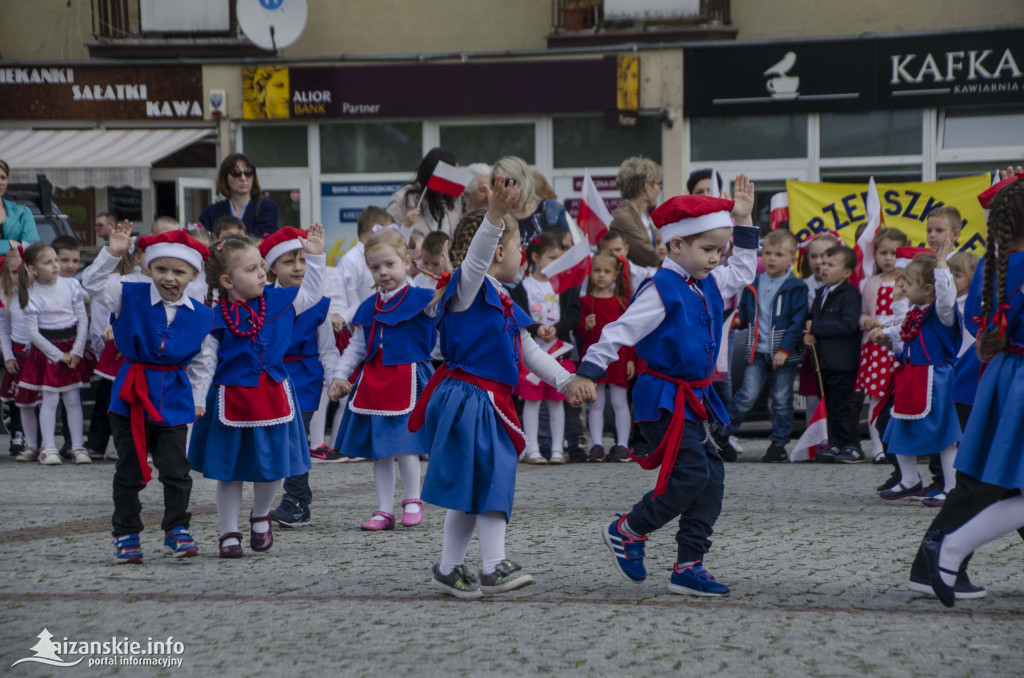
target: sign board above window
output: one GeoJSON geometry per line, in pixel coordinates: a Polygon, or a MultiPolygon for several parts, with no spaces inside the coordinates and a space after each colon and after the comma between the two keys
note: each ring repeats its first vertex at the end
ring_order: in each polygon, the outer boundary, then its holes
{"type": "Polygon", "coordinates": [[[826,111],[844,111],[1024,103],[1024,28],[888,37],[724,45],[684,49],[685,112],[688,117],[719,116],[826,111]]]}

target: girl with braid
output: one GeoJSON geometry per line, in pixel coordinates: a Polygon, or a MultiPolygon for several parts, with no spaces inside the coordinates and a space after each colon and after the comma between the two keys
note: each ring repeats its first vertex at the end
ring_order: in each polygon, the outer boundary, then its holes
{"type": "Polygon", "coordinates": [[[430,380],[410,416],[409,429],[416,432],[423,426],[431,449],[421,499],[447,509],[441,560],[432,566],[432,586],[455,598],[470,599],[517,589],[532,583],[532,577],[505,556],[505,530],[512,511],[517,458],[524,452],[527,442],[510,395],[525,368],[566,394],[572,403],[594,399],[594,388],[584,386],[535,343],[526,328],[534,323],[529,315],[511,299],[501,283],[514,283],[521,263],[519,228],[507,214],[520,195],[519,186],[500,174],[495,177],[488,209],[466,213],[454,231],[450,255],[455,273],[442,275],[435,298],[443,363],[430,380]],[[478,534],[482,559],[480,584],[463,563],[474,531],[478,534]]]}
{"type": "Polygon", "coordinates": [[[1024,423],[1024,173],[1017,173],[979,196],[983,203],[992,195],[986,255],[977,268],[965,306],[966,326],[976,333],[979,358],[986,363],[955,466],[957,471],[956,487],[927,531],[911,572],[911,582],[920,577],[923,564],[935,595],[950,608],[957,598],[980,597],[976,588],[973,596],[963,596],[967,563],[975,549],[1010,532],[1024,529],[1024,423]]]}

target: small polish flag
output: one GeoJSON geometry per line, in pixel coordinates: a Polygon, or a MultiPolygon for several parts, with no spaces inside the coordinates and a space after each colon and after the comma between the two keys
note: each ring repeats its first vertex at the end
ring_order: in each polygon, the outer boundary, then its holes
{"type": "Polygon", "coordinates": [[[577,224],[586,236],[590,244],[596,246],[608,231],[612,218],[590,175],[589,170],[585,170],[582,192],[582,196],[577,219],[577,224]]]}
{"type": "Polygon", "coordinates": [[[722,196],[719,186],[718,176],[717,170],[713,167],[711,171],[709,190],[708,196],[717,198],[722,196]]]}
{"type": "MultiPolygon", "coordinates": [[[[557,338],[550,348],[548,348],[547,353],[556,359],[568,353],[572,350],[572,345],[557,338]]],[[[536,386],[541,383],[542,379],[531,371],[526,374],[524,378],[530,383],[536,386]]]]}
{"type": "Polygon", "coordinates": [[[874,274],[875,261],[874,256],[874,241],[884,221],[880,200],[873,176],[869,180],[865,201],[868,224],[856,242],[855,250],[858,256],[858,266],[849,281],[862,287],[864,282],[874,274]]]}
{"type": "Polygon", "coordinates": [[[784,191],[772,195],[770,202],[770,230],[778,230],[782,222],[789,222],[788,198],[788,194],[784,191]]]}
{"type": "Polygon", "coordinates": [[[590,244],[588,240],[582,239],[541,271],[548,277],[556,294],[580,285],[586,280],[590,272],[590,244]]]}
{"type": "Polygon", "coordinates": [[[426,188],[441,193],[455,197],[459,197],[470,182],[473,176],[471,171],[451,165],[443,161],[438,161],[431,177],[428,181],[426,188]]]}
{"type": "Polygon", "coordinates": [[[828,447],[827,415],[826,414],[825,399],[821,398],[805,430],[789,454],[790,462],[805,461],[813,461],[818,451],[828,447]]]}

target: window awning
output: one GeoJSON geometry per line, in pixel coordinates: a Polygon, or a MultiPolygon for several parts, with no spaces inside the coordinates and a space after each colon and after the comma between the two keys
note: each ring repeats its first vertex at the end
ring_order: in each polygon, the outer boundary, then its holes
{"type": "Polygon", "coordinates": [[[211,134],[212,129],[184,129],[59,130],[0,130],[0,156],[11,168],[10,182],[34,182],[36,173],[45,173],[53,185],[60,187],[84,187],[128,186],[138,189],[150,188],[150,169],[153,163],[211,134]]]}

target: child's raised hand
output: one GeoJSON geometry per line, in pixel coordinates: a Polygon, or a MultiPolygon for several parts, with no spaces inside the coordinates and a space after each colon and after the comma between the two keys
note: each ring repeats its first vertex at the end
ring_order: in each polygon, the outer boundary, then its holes
{"type": "Polygon", "coordinates": [[[1024,166],[1018,165],[1015,170],[1012,166],[1008,166],[1006,170],[1000,172],[1000,178],[1003,180],[1015,175],[1024,174],[1024,166]]]}
{"type": "Polygon", "coordinates": [[[346,379],[335,378],[330,384],[328,394],[331,401],[336,401],[350,394],[352,386],[346,379]]]}
{"type": "Polygon", "coordinates": [[[736,178],[734,188],[734,206],[731,213],[733,217],[738,225],[753,225],[751,216],[754,205],[754,194],[755,186],[748,176],[741,173],[736,178]]]}
{"type": "Polygon", "coordinates": [[[412,227],[421,216],[421,208],[413,208],[407,212],[403,221],[403,226],[407,229],[411,229],[412,227]]]}
{"type": "Polygon", "coordinates": [[[325,235],[323,227],[318,221],[309,227],[306,238],[299,238],[304,251],[308,254],[313,255],[321,255],[324,251],[324,245],[325,235]]]}
{"type": "Polygon", "coordinates": [[[948,268],[947,258],[953,251],[955,247],[952,236],[950,234],[936,250],[936,268],[948,268]]]}
{"type": "Polygon", "coordinates": [[[132,244],[131,233],[134,225],[126,219],[119,224],[115,224],[114,228],[109,237],[107,248],[109,254],[116,257],[121,257],[130,250],[132,244]]]}
{"type": "Polygon", "coordinates": [[[19,375],[20,369],[16,360],[13,359],[5,361],[5,368],[7,372],[13,375],[19,375]]]}
{"type": "Polygon", "coordinates": [[[596,314],[590,314],[585,317],[585,330],[590,331],[596,327],[596,314]]]}
{"type": "Polygon", "coordinates": [[[495,176],[489,201],[487,216],[488,221],[497,226],[501,226],[503,217],[519,200],[521,193],[521,188],[515,180],[499,174],[495,176]]]}

